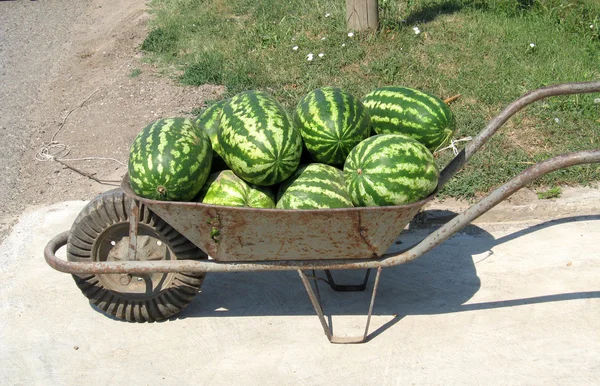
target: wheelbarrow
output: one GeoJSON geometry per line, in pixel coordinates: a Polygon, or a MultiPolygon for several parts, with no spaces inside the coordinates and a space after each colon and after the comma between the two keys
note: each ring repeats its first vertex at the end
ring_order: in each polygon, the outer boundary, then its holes
{"type": "Polygon", "coordinates": [[[102,311],[119,319],[134,322],[151,322],[169,318],[187,306],[198,292],[207,272],[227,272],[293,270],[297,271],[329,341],[333,343],[361,343],[368,339],[370,322],[382,269],[414,260],[432,249],[521,188],[541,176],[559,169],[581,164],[600,162],[600,150],[583,151],[561,155],[533,165],[431,233],[413,247],[388,254],[388,249],[417,213],[500,127],[519,110],[537,100],[552,96],[581,93],[600,92],[600,81],[562,84],[538,89],[526,94],[512,103],[491,121],[441,172],[437,189],[429,197],[409,205],[318,210],[288,210],[229,207],[190,202],[172,202],[151,200],[136,195],[130,187],[128,175],[124,176],[120,188],[105,193],[95,198],[81,211],[68,232],[60,233],[47,244],[44,253],[47,263],[56,270],[72,274],[77,285],[86,297],[102,311]],[[361,291],[365,289],[372,269],[376,270],[375,279],[363,335],[355,337],[335,336],[324,315],[318,283],[325,280],[335,291],[361,291]],[[366,269],[363,282],[351,285],[335,283],[332,271],[342,269],[366,269]],[[67,260],[57,258],[56,251],[66,245],[67,260]],[[326,278],[317,277],[316,270],[325,272],[326,278]]]}

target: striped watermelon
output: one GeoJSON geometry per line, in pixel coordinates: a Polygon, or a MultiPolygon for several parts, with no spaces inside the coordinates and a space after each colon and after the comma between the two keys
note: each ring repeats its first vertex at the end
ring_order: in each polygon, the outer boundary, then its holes
{"type": "Polygon", "coordinates": [[[344,175],[347,189],[355,206],[379,206],[408,204],[425,198],[436,189],[439,173],[431,153],[423,144],[409,137],[398,134],[383,134],[370,137],[355,147],[349,155],[344,166],[344,175]]]}
{"type": "Polygon", "coordinates": [[[237,176],[230,170],[223,170],[210,175],[195,200],[206,204],[228,206],[262,208],[275,208],[275,200],[274,195],[269,187],[259,186],[249,184],[237,176]]]}
{"type": "Polygon", "coordinates": [[[190,201],[199,191],[207,179],[212,164],[212,150],[208,136],[194,124],[192,120],[185,118],[169,118],[159,120],[147,126],[137,135],[130,149],[128,168],[131,187],[137,195],[152,199],[172,201],[190,201]]]}
{"type": "Polygon", "coordinates": [[[195,121],[199,128],[200,128],[207,133],[211,141],[212,149],[217,153],[212,155],[219,155],[222,151],[218,141],[217,133],[222,112],[223,105],[228,101],[226,100],[222,100],[214,104],[213,104],[199,114],[195,121]]]}
{"type": "Polygon", "coordinates": [[[294,118],[294,123],[299,131],[308,150],[315,160],[319,162],[337,166],[342,166],[351,149],[370,135],[370,123],[369,114],[361,102],[350,94],[338,88],[332,87],[324,87],[314,90],[303,97],[295,109],[294,118]]]}
{"type": "Polygon", "coordinates": [[[332,166],[319,163],[313,163],[301,167],[288,179],[281,184],[278,193],[277,208],[282,209],[311,209],[340,208],[353,207],[352,202],[346,190],[344,178],[342,171],[332,166]]]}
{"type": "Polygon", "coordinates": [[[250,183],[263,186],[268,186],[281,182],[290,176],[298,167],[302,150],[302,141],[299,134],[292,124],[284,108],[271,96],[261,91],[246,91],[235,96],[224,105],[218,135],[218,141],[223,150],[222,156],[229,167],[240,177],[250,183]]]}
{"type": "Polygon", "coordinates": [[[451,139],[455,129],[455,121],[453,113],[444,101],[428,93],[407,87],[390,86],[379,88],[366,95],[363,99],[363,103],[368,110],[371,117],[371,125],[376,134],[405,134],[424,144],[430,151],[434,152],[447,144],[451,139]]]}

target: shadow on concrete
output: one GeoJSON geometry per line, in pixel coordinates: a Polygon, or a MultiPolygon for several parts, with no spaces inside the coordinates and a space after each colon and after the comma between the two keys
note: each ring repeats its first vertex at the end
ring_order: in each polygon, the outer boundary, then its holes
{"type": "MultiPolygon", "coordinates": [[[[493,255],[493,247],[536,232],[546,228],[572,222],[600,220],[600,215],[589,215],[564,218],[545,222],[496,239],[489,233],[476,225],[470,225],[428,253],[409,263],[385,269],[382,272],[373,314],[394,317],[370,333],[369,339],[373,339],[408,315],[431,315],[510,307],[530,304],[554,302],[600,297],[600,291],[566,293],[464,305],[480,289],[481,283],[475,265],[493,255]]],[[[318,320],[297,271],[265,272],[211,273],[207,275],[201,292],[188,307],[170,320],[193,317],[220,317],[306,315],[313,316],[318,329],[318,320]]],[[[335,292],[324,282],[319,285],[325,313],[330,322],[340,315],[367,315],[375,275],[372,271],[367,289],[361,292],[335,292]]],[[[388,251],[405,249],[417,243],[436,228],[414,228],[400,236],[388,251]]],[[[359,284],[364,276],[364,270],[333,270],[336,282],[344,284],[359,284]]],[[[257,324],[268,325],[269,319],[257,319],[257,324]]],[[[318,277],[325,278],[323,271],[317,271],[318,277]]],[[[305,271],[309,276],[313,272],[305,271]]]]}
{"type": "MultiPolygon", "coordinates": [[[[600,297],[600,291],[553,294],[545,296],[464,305],[479,289],[481,285],[475,265],[489,256],[474,260],[473,255],[490,254],[493,247],[546,228],[569,222],[600,220],[600,214],[559,219],[533,226],[497,239],[480,227],[470,225],[433,250],[412,262],[383,270],[374,309],[374,315],[388,315],[396,317],[371,334],[373,338],[408,315],[440,314],[517,306],[521,305],[600,297]]],[[[206,317],[292,315],[316,315],[297,272],[272,272],[250,273],[212,273],[207,276],[202,291],[191,305],[179,314],[177,318],[206,317]]],[[[320,288],[325,314],[330,315],[366,315],[373,286],[373,273],[366,290],[362,292],[341,293],[333,291],[327,284],[321,283],[320,288]]],[[[413,245],[430,233],[432,229],[416,229],[402,234],[390,250],[413,245]]],[[[337,282],[354,284],[361,282],[365,271],[346,270],[333,272],[337,282]]],[[[318,272],[319,276],[325,278],[324,272],[318,272]]]]}

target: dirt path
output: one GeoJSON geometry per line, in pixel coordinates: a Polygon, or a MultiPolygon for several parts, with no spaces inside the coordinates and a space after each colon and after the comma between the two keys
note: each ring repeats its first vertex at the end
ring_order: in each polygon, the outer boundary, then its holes
{"type": "MultiPolygon", "coordinates": [[[[185,115],[208,99],[214,99],[223,89],[216,87],[183,87],[166,78],[157,76],[153,66],[144,62],[139,47],[146,34],[148,17],[144,0],[130,0],[115,2],[93,1],[85,2],[48,0],[41,2],[20,1],[0,2],[0,134],[5,138],[0,143],[1,177],[4,194],[0,195],[0,240],[4,237],[18,215],[26,206],[52,203],[72,199],[89,199],[113,186],[98,183],[52,161],[36,161],[36,154],[52,139],[70,149],[69,153],[55,153],[67,159],[94,157],[115,158],[108,160],[66,161],[70,165],[101,180],[118,180],[124,174],[129,145],[139,130],[152,121],[161,117],[185,115]],[[137,68],[139,75],[131,76],[137,68]]],[[[61,149],[55,146],[49,149],[53,153],[61,149]]]]}

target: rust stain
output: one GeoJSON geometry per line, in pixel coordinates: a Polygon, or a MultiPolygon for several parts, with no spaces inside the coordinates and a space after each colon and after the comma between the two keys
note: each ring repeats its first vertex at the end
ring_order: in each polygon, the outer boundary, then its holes
{"type": "Polygon", "coordinates": [[[237,236],[237,240],[240,247],[243,247],[252,246],[256,245],[256,243],[246,240],[244,240],[241,236],[237,236]]]}
{"type": "Polygon", "coordinates": [[[362,221],[362,216],[361,212],[358,212],[358,232],[360,236],[371,252],[372,252],[372,256],[377,256],[377,248],[373,245],[372,244],[368,238],[368,228],[363,226],[362,221]]]}

